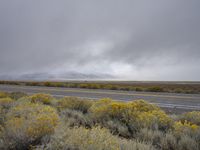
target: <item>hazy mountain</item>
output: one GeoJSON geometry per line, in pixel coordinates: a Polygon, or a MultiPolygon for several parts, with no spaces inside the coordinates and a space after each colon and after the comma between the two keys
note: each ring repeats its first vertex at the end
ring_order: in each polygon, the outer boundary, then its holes
{"type": "Polygon", "coordinates": [[[90,74],[77,72],[73,72],[57,73],[49,73],[41,72],[39,73],[29,73],[13,75],[0,75],[0,80],[66,80],[75,79],[79,80],[90,79],[110,79],[115,77],[109,74],[100,74],[102,73],[90,74]]]}

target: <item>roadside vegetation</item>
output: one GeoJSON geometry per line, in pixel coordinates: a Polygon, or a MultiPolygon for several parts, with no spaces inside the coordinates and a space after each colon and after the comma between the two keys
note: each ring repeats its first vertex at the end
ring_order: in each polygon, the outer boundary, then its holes
{"type": "Polygon", "coordinates": [[[10,93],[0,92],[0,150],[25,150],[29,149],[34,150],[108,150],[200,150],[200,112],[196,111],[184,113],[179,115],[167,115],[162,109],[143,100],[139,100],[128,102],[121,102],[106,98],[95,101],[73,97],[67,97],[56,99],[50,95],[46,94],[41,94],[27,95],[20,92],[10,93]]]}
{"type": "Polygon", "coordinates": [[[199,94],[200,92],[200,83],[190,82],[182,84],[183,83],[169,82],[135,82],[115,81],[77,81],[61,82],[45,81],[47,82],[31,81],[0,81],[0,84],[16,85],[35,86],[57,87],[76,88],[95,89],[115,90],[131,91],[146,92],[161,92],[176,93],[195,94],[199,94]]]}

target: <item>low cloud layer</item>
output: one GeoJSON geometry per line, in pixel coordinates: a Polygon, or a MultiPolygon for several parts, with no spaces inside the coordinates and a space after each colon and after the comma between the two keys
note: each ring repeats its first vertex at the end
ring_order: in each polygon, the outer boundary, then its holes
{"type": "Polygon", "coordinates": [[[95,0],[76,0],[72,1],[68,0],[33,0],[35,1],[19,0],[14,1],[6,0],[0,0],[0,7],[0,75],[13,75],[42,73],[59,74],[63,74],[69,72],[77,72],[82,74],[95,75],[99,76],[106,75],[110,78],[129,80],[200,80],[200,29],[199,31],[200,23],[200,0],[167,0],[155,0],[151,1],[145,0],[103,0],[99,1],[95,0]]]}

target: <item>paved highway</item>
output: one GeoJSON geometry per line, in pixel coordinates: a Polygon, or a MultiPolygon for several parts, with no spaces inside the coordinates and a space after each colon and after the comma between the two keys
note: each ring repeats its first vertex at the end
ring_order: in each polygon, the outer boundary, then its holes
{"type": "Polygon", "coordinates": [[[149,102],[165,108],[172,108],[188,110],[200,110],[200,94],[185,94],[165,93],[145,92],[125,91],[102,90],[87,89],[69,88],[46,87],[30,86],[7,85],[0,85],[0,91],[14,92],[18,91],[23,92],[30,94],[37,93],[47,93],[52,95],[56,97],[73,96],[79,97],[82,98],[95,99],[93,100],[104,98],[111,98],[115,100],[126,101],[136,100],[139,99],[143,99],[149,102]]]}

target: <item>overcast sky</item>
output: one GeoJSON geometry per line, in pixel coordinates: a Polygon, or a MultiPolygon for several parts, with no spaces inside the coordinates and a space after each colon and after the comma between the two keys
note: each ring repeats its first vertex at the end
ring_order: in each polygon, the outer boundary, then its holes
{"type": "Polygon", "coordinates": [[[119,79],[130,80],[200,80],[200,0],[100,0],[0,0],[0,74],[13,74],[36,73],[40,72],[61,73],[74,71],[86,74],[111,74],[119,79]]]}

